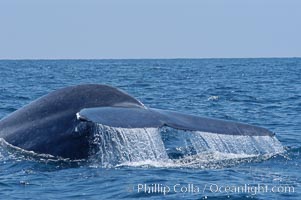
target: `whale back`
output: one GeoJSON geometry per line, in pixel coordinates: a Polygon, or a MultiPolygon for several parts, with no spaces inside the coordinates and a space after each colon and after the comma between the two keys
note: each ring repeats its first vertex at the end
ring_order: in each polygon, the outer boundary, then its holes
{"type": "Polygon", "coordinates": [[[76,113],[85,108],[108,106],[129,107],[145,107],[139,101],[122,91],[113,87],[105,85],[89,84],[85,85],[71,86],[54,91],[36,100],[11,114],[0,121],[0,137],[5,139],[8,143],[26,150],[30,150],[39,153],[44,153],[51,154],[55,156],[68,157],[74,159],[80,159],[88,156],[88,130],[78,133],[74,131],[80,122],[76,118],[76,113]]]}

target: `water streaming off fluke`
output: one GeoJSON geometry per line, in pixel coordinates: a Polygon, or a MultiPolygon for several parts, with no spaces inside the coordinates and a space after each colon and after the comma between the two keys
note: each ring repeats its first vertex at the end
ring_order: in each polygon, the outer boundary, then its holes
{"type": "Polygon", "coordinates": [[[197,153],[202,153],[205,151],[215,151],[223,153],[238,154],[256,155],[269,154],[275,154],[280,153],[284,151],[283,147],[274,135],[273,137],[267,136],[252,136],[230,135],[218,134],[202,132],[195,132],[191,138],[191,142],[193,146],[197,153]]]}
{"type": "Polygon", "coordinates": [[[93,143],[95,146],[96,153],[94,158],[100,161],[102,166],[110,166],[126,162],[136,162],[148,160],[154,161],[163,160],[167,160],[168,156],[165,150],[165,148],[160,135],[159,129],[155,128],[138,128],[132,129],[118,128],[114,128],[98,124],[96,124],[94,138],[93,143]]]}
{"type": "Polygon", "coordinates": [[[98,162],[101,166],[108,167],[119,165],[151,165],[164,167],[167,166],[177,167],[186,166],[190,164],[199,164],[224,160],[246,158],[267,155],[271,156],[285,151],[283,147],[276,137],[264,136],[246,136],[228,135],[200,132],[182,131],[169,128],[164,128],[160,129],[154,128],[117,128],[96,124],[92,144],[95,148],[91,154],[94,161],[98,162]]]}

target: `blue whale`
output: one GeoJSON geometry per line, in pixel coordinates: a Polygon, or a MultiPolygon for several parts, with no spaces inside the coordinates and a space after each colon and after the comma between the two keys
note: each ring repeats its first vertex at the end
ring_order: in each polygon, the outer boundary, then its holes
{"type": "Polygon", "coordinates": [[[86,85],[71,86],[54,91],[40,98],[12,113],[0,121],[0,137],[10,144],[29,151],[33,151],[40,154],[48,154],[59,157],[74,159],[85,159],[89,157],[91,152],[91,146],[90,142],[93,138],[93,124],[97,123],[112,127],[133,128],[153,127],[157,128],[168,126],[177,129],[193,131],[202,131],[211,133],[231,135],[264,136],[273,136],[274,134],[267,129],[251,125],[223,120],[206,118],[172,111],[148,108],[135,98],[124,92],[111,86],[95,84],[84,84],[86,85]]]}

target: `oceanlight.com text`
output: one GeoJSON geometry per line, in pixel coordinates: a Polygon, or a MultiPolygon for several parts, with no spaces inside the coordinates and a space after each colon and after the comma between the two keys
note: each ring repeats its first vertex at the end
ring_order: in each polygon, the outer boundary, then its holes
{"type": "Polygon", "coordinates": [[[149,194],[160,194],[165,195],[171,193],[191,193],[210,194],[214,193],[227,194],[247,194],[254,195],[268,193],[287,193],[287,194],[295,192],[295,187],[291,185],[280,185],[258,184],[245,184],[241,185],[223,184],[225,185],[213,183],[203,184],[204,185],[190,183],[186,184],[182,184],[178,183],[174,184],[159,184],[161,183],[146,184],[140,183],[142,184],[137,184],[129,187],[129,191],[132,192],[142,193],[149,194]]]}

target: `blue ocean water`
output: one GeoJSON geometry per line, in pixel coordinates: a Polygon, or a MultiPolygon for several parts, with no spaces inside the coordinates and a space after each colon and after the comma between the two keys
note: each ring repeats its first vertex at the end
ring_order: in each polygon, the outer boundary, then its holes
{"type": "Polygon", "coordinates": [[[108,84],[122,89],[143,102],[146,106],[179,111],[197,115],[243,122],[265,127],[274,132],[286,151],[269,157],[251,158],[232,157],[230,153],[227,160],[217,159],[219,155],[213,154],[210,159],[216,161],[191,167],[151,162],[133,163],[105,168],[96,161],[79,163],[75,162],[43,160],[14,149],[4,144],[0,144],[0,199],[163,199],[291,199],[301,199],[301,193],[301,126],[301,59],[297,58],[272,59],[184,59],[162,60],[156,59],[142,60],[0,60],[0,119],[39,97],[59,88],[67,86],[88,83],[108,84]]]}

